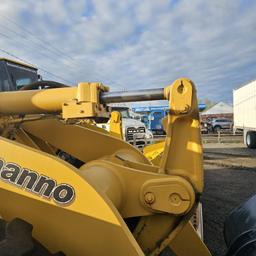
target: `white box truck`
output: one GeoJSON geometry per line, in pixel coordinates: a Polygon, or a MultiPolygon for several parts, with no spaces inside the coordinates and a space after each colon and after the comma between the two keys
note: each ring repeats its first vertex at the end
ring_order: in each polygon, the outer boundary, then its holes
{"type": "Polygon", "coordinates": [[[243,130],[244,139],[244,143],[246,144],[248,148],[256,148],[256,80],[254,80],[237,89],[233,90],[233,96],[234,118],[234,130],[240,129],[238,130],[243,130]]]}

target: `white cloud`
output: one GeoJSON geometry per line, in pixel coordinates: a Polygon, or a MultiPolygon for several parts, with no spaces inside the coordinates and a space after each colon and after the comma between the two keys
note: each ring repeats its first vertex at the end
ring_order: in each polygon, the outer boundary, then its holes
{"type": "Polygon", "coordinates": [[[128,0],[124,1],[80,0],[73,1],[55,0],[20,1],[16,0],[2,0],[0,4],[0,47],[11,52],[71,81],[101,81],[117,89],[124,87],[128,89],[161,87],[170,83],[175,79],[181,76],[189,76],[197,84],[200,97],[215,100],[230,100],[232,96],[232,88],[247,81],[255,78],[256,52],[256,21],[255,16],[256,2],[219,0],[214,1],[195,0],[191,1],[179,0],[181,1],[153,0],[144,1],[128,0]],[[22,27],[34,33],[34,37],[22,30],[22,27]],[[20,25],[15,25],[12,21],[20,25]]]}

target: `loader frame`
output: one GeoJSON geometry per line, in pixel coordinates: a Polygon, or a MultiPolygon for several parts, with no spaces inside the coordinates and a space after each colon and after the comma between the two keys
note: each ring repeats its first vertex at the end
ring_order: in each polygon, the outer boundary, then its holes
{"type": "MultiPolygon", "coordinates": [[[[108,93],[108,88],[99,83],[80,83],[78,87],[16,92],[0,92],[0,150],[0,200],[8,199],[0,206],[0,214],[7,220],[18,217],[33,224],[36,238],[52,251],[62,250],[66,255],[78,256],[85,255],[158,255],[169,250],[179,256],[195,255],[208,256],[209,252],[189,222],[196,208],[203,189],[203,175],[202,150],[199,119],[195,86],[192,81],[182,77],[164,89],[163,98],[168,99],[170,108],[166,126],[167,135],[160,166],[154,166],[141,152],[118,137],[107,134],[83,119],[91,120],[101,117],[108,117],[110,112],[101,95],[108,93]],[[83,163],[80,167],[75,167],[56,156],[59,150],[69,154],[83,163]],[[36,175],[36,182],[31,183],[36,175]],[[190,242],[184,243],[185,238],[190,242]]],[[[118,125],[113,124],[114,129],[121,129],[118,125]]],[[[115,116],[117,122],[119,117],[115,116]]]]}

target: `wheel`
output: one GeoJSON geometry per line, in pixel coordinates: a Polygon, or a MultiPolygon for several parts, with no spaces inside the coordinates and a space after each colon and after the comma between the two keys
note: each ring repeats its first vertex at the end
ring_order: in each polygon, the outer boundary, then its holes
{"type": "Polygon", "coordinates": [[[0,256],[66,256],[61,252],[53,254],[48,251],[48,250],[32,237],[32,232],[33,226],[25,221],[17,218],[9,222],[4,221],[6,220],[0,219],[0,256]]]}
{"type": "Polygon", "coordinates": [[[224,226],[224,237],[228,250],[226,256],[256,256],[256,240],[255,219],[256,199],[256,195],[253,196],[239,206],[232,210],[230,214],[226,218],[224,226]]]}
{"type": "Polygon", "coordinates": [[[246,144],[248,148],[256,148],[256,132],[252,131],[248,131],[246,134],[246,144]]]}
{"type": "Polygon", "coordinates": [[[213,130],[216,134],[217,133],[221,131],[221,127],[219,126],[215,126],[213,130]]]}

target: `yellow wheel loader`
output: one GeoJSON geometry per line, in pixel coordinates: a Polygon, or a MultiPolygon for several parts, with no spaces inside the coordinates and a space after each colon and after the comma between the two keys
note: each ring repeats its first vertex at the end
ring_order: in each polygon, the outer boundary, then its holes
{"type": "MultiPolygon", "coordinates": [[[[109,92],[108,88],[99,83],[80,83],[75,87],[68,87],[50,82],[34,81],[24,84],[26,77],[18,85],[14,76],[12,90],[2,90],[0,96],[0,256],[41,256],[45,255],[90,256],[102,255],[119,256],[152,256],[156,255],[167,256],[207,256],[211,255],[193,227],[189,220],[196,210],[203,187],[203,172],[202,149],[196,90],[192,81],[186,78],[179,79],[169,86],[159,89],[124,92],[109,92]],[[137,149],[124,141],[118,136],[114,136],[90,123],[110,116],[108,103],[168,99],[170,108],[166,126],[167,135],[161,160],[158,166],[154,165],[137,149]]],[[[228,227],[225,231],[228,244],[237,233],[228,227]]],[[[120,129],[115,124],[120,118],[114,114],[113,119],[113,127],[120,129]]],[[[232,221],[237,219],[237,215],[233,214],[228,226],[232,226],[232,221]]]]}

